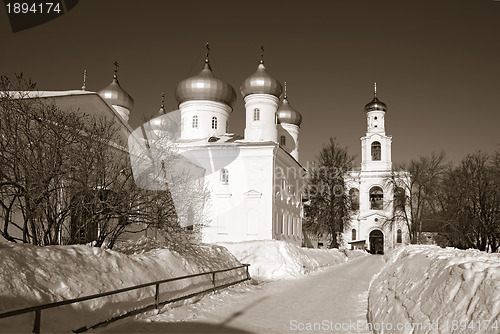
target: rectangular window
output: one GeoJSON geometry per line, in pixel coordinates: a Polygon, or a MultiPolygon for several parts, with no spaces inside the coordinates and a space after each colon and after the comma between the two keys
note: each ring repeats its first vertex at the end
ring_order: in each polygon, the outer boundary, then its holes
{"type": "Polygon", "coordinates": [[[255,121],[259,121],[260,119],[260,112],[259,108],[255,108],[253,114],[253,120],[255,121]]]}
{"type": "Polygon", "coordinates": [[[283,214],[282,219],[281,234],[284,234],[286,230],[286,219],[285,214],[283,214]]]}
{"type": "Polygon", "coordinates": [[[278,234],[279,234],[279,213],[276,213],[275,220],[274,225],[275,223],[275,233],[278,234]]]}

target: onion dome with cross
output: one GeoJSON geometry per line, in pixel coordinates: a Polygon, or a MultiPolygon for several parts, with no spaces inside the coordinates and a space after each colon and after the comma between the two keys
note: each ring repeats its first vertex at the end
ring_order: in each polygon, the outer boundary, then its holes
{"type": "Polygon", "coordinates": [[[374,85],[374,96],[373,100],[369,103],[365,105],[365,109],[364,107],[365,112],[376,111],[387,111],[387,107],[386,104],[378,100],[377,96],[377,92],[376,83],[374,85]]]}
{"type": "Polygon", "coordinates": [[[240,88],[241,94],[245,97],[251,94],[266,94],[273,95],[279,98],[282,92],[282,86],[280,82],[266,71],[264,64],[263,57],[263,47],[261,47],[262,53],[261,59],[259,64],[257,70],[245,80],[242,84],[240,88]]]}
{"type": "Polygon", "coordinates": [[[118,81],[117,74],[118,68],[119,66],[117,62],[114,63],[115,67],[114,74],[112,82],[106,87],[99,91],[98,94],[108,103],[113,106],[116,111],[128,122],[128,116],[130,111],[134,105],[134,101],[132,97],[121,87],[118,81]]]}
{"type": "Polygon", "coordinates": [[[196,100],[206,100],[210,101],[221,102],[231,107],[232,107],[236,99],[236,94],[234,88],[226,82],[215,77],[211,68],[209,58],[209,49],[207,43],[207,52],[204,66],[201,72],[180,82],[177,87],[176,92],[176,98],[179,104],[187,101],[196,100]]]}
{"type": "Polygon", "coordinates": [[[285,123],[292,124],[296,125],[300,127],[301,121],[302,123],[302,118],[301,114],[292,107],[289,103],[287,98],[286,87],[286,81],[284,84],[284,95],[282,103],[277,112],[277,119],[279,123],[285,123]]]}

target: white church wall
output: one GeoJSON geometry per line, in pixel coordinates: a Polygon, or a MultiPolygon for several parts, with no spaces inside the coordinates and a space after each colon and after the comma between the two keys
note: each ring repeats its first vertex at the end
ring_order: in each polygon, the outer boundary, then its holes
{"type": "Polygon", "coordinates": [[[386,171],[391,170],[392,166],[391,157],[391,151],[392,137],[384,134],[367,134],[367,136],[361,138],[362,142],[362,170],[381,171],[386,171]],[[381,159],[377,161],[372,160],[371,149],[372,151],[372,143],[379,142],[381,145],[381,159]]]}
{"type": "Polygon", "coordinates": [[[209,202],[210,212],[210,223],[203,231],[203,242],[211,242],[224,241],[235,242],[249,240],[259,240],[272,239],[272,174],[273,151],[275,144],[264,146],[239,146],[239,152],[238,157],[224,167],[228,174],[228,184],[221,184],[220,169],[207,176],[207,182],[211,195],[209,202]]]}
{"type": "Polygon", "coordinates": [[[188,101],[181,103],[179,107],[181,111],[181,139],[191,139],[208,138],[212,136],[219,136],[227,132],[228,117],[232,110],[228,105],[218,102],[203,100],[198,100],[194,101],[188,101]],[[192,117],[198,118],[194,122],[192,117]],[[213,119],[214,117],[216,120],[215,125],[213,119]]]}
{"type": "Polygon", "coordinates": [[[274,220],[273,239],[284,240],[300,246],[302,243],[302,198],[301,196],[304,185],[304,169],[286,152],[281,149],[277,152],[275,167],[276,171],[274,177],[274,220]]]}
{"type": "Polygon", "coordinates": [[[285,123],[277,125],[278,133],[278,141],[281,146],[297,161],[298,161],[299,156],[298,152],[299,148],[299,137],[298,139],[299,131],[299,126],[292,124],[285,123]],[[282,138],[282,137],[284,137],[284,144],[282,138]]]}
{"type": "Polygon", "coordinates": [[[244,134],[245,140],[254,142],[265,141],[270,141],[277,142],[276,111],[277,111],[279,99],[273,95],[265,94],[250,94],[245,97],[246,121],[246,126],[244,134]],[[258,120],[254,116],[257,111],[258,115],[258,120]]]}
{"type": "Polygon", "coordinates": [[[359,191],[359,209],[352,213],[350,223],[346,225],[344,234],[345,242],[352,241],[352,229],[356,228],[356,240],[367,240],[367,248],[369,248],[369,235],[371,231],[377,229],[383,232],[385,238],[387,233],[391,233],[387,229],[388,223],[386,222],[392,218],[392,190],[385,179],[390,175],[386,172],[374,172],[362,171],[360,172],[351,172],[346,178],[347,193],[351,188],[357,188],[359,191]],[[375,187],[380,187],[383,191],[383,203],[381,209],[372,209],[370,199],[370,190],[375,187]]]}

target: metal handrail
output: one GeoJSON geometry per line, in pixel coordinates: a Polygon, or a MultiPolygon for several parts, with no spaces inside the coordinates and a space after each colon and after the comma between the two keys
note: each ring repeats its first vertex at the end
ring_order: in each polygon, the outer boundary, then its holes
{"type": "MultiPolygon", "coordinates": [[[[120,289],[105,292],[56,302],[34,306],[26,308],[0,313],[0,319],[32,312],[35,312],[35,317],[33,333],[40,334],[41,310],[62,306],[84,301],[112,295],[125,292],[139,289],[155,285],[155,308],[158,309],[160,305],[162,305],[185,298],[182,297],[169,301],[160,302],[159,289],[160,284],[196,277],[206,275],[211,275],[211,279],[213,287],[210,289],[194,293],[188,295],[189,298],[211,290],[214,291],[219,288],[226,287],[250,279],[249,271],[248,268],[251,264],[242,264],[242,265],[235,267],[211,271],[177,277],[142,284],[120,289]],[[215,278],[215,274],[234,270],[242,268],[246,268],[246,279],[241,280],[220,286],[216,286],[215,278]]],[[[150,305],[145,308],[151,307],[153,305],[150,305]]],[[[77,331],[83,331],[82,329],[77,331]]]]}

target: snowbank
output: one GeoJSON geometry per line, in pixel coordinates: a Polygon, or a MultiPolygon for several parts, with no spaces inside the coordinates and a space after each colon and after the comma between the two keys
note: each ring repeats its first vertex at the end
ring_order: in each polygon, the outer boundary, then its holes
{"type": "MultiPolygon", "coordinates": [[[[143,251],[150,244],[140,239],[138,247],[133,245],[124,251],[142,253],[128,254],[83,245],[39,247],[29,245],[9,244],[0,243],[0,313],[12,310],[109,291],[149,282],[201,272],[232,267],[240,265],[237,259],[222,247],[214,245],[203,245],[187,248],[180,253],[164,248],[143,251]]],[[[154,286],[152,287],[42,311],[41,332],[69,332],[84,326],[89,326],[139,307],[154,303],[154,286]]],[[[209,288],[211,284],[208,275],[161,285],[160,291],[162,300],[209,288]]],[[[31,332],[33,326],[34,312],[23,315],[0,319],[0,332],[31,332]]],[[[225,275],[238,276],[234,271],[225,275]]],[[[241,275],[245,272],[242,268],[241,275]]]]}
{"type": "Polygon", "coordinates": [[[394,252],[380,273],[372,280],[369,292],[369,319],[376,333],[500,333],[500,254],[490,254],[474,250],[463,251],[451,248],[442,249],[436,246],[409,246],[394,252]]]}
{"type": "Polygon", "coordinates": [[[252,265],[249,268],[251,277],[259,279],[285,279],[301,277],[310,272],[326,266],[330,266],[346,262],[348,259],[361,256],[367,253],[358,250],[352,251],[350,250],[340,251],[336,249],[315,249],[299,247],[284,241],[274,240],[263,240],[261,241],[251,241],[235,243],[217,243],[226,248],[242,263],[248,263],[252,265]]]}

